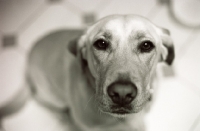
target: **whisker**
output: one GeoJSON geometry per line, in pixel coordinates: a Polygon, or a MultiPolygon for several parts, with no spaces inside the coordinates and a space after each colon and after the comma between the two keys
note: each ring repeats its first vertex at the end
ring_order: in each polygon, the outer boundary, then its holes
{"type": "Polygon", "coordinates": [[[85,111],[89,103],[94,96],[94,93],[90,98],[86,104],[84,108],[85,111]]]}

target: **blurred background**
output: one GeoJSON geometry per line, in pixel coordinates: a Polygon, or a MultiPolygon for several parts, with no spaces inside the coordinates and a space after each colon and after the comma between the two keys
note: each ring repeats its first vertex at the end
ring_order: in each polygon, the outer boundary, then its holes
{"type": "Polygon", "coordinates": [[[62,127],[58,121],[45,109],[41,107],[31,99],[24,83],[24,75],[27,55],[34,44],[43,37],[51,33],[61,30],[66,30],[66,31],[83,29],[95,21],[105,16],[113,14],[137,14],[146,17],[159,26],[169,29],[175,46],[176,57],[174,62],[171,67],[161,64],[158,66],[159,78],[159,92],[158,97],[152,109],[149,113],[146,119],[148,131],[200,131],[200,0],[113,0],[0,0],[0,124],[0,130],[13,131],[63,131],[62,127]],[[13,105],[18,108],[13,110],[13,105]]]}

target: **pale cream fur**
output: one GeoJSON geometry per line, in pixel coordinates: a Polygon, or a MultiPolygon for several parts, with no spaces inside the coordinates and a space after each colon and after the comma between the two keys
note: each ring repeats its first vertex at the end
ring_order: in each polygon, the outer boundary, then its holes
{"type": "Polygon", "coordinates": [[[174,54],[168,54],[168,48],[173,46],[170,36],[162,29],[156,26],[148,20],[142,17],[134,15],[112,15],[104,18],[95,23],[85,31],[77,42],[68,43],[73,45],[67,49],[67,42],[65,43],[56,38],[61,34],[56,34],[55,36],[39,42],[31,51],[27,71],[27,79],[33,91],[34,96],[40,103],[48,108],[56,109],[55,112],[63,114],[65,109],[68,109],[66,123],[73,123],[71,127],[69,127],[70,131],[145,131],[145,125],[143,121],[146,112],[145,108],[150,105],[153,94],[152,80],[154,80],[156,65],[161,61],[165,61],[170,64],[168,57],[174,54]],[[108,85],[117,80],[121,73],[137,86],[138,91],[138,95],[131,104],[134,108],[130,111],[133,113],[123,115],[112,113],[112,109],[109,107],[113,104],[107,93],[107,89],[108,85]],[[96,50],[93,46],[93,43],[100,38],[108,40],[112,47],[111,52],[104,52],[96,50]],[[152,41],[155,47],[150,53],[140,53],[138,50],[138,46],[143,40],[148,40],[152,41]]]}

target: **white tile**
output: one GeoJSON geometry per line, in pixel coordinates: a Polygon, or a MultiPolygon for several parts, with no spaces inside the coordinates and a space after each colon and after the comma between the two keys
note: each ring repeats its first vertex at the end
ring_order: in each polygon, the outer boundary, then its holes
{"type": "Polygon", "coordinates": [[[80,19],[79,15],[75,14],[69,10],[69,9],[62,5],[58,4],[59,5],[54,5],[50,6],[34,21],[33,22],[28,28],[21,33],[19,35],[19,45],[26,50],[30,49],[30,48],[37,40],[43,36],[48,34],[53,31],[58,30],[69,29],[80,28],[82,27],[81,18],[80,19]]]}
{"type": "MultiPolygon", "coordinates": [[[[186,43],[184,43],[188,38],[188,37],[191,33],[193,29],[186,28],[176,23],[173,19],[169,14],[169,13],[168,9],[169,10],[167,6],[161,6],[160,9],[157,14],[155,18],[152,19],[153,22],[159,26],[167,29],[170,31],[172,39],[174,43],[176,53],[177,53],[182,45],[186,43]]],[[[175,54],[178,55],[180,54],[175,54]]]]}
{"type": "MultiPolygon", "coordinates": [[[[190,83],[197,88],[199,88],[199,96],[200,94],[200,80],[199,82],[200,76],[200,50],[199,52],[200,46],[200,38],[199,36],[196,40],[191,43],[187,43],[190,45],[187,45],[188,47],[184,53],[182,53],[182,57],[179,57],[177,60],[176,65],[176,69],[177,75],[181,77],[186,83],[190,83]]],[[[200,33],[197,34],[200,36],[200,33]]]]}
{"type": "Polygon", "coordinates": [[[100,6],[106,6],[106,4],[110,1],[108,0],[64,0],[64,2],[67,6],[65,7],[69,7],[73,9],[73,10],[82,11],[82,12],[79,13],[90,12],[96,12],[96,10],[101,9],[100,6]]]}
{"type": "Polygon", "coordinates": [[[64,127],[58,118],[48,110],[40,105],[36,102],[33,100],[29,100],[24,108],[18,112],[18,113],[8,117],[3,120],[3,126],[6,130],[7,131],[66,131],[64,127]]]}
{"type": "Polygon", "coordinates": [[[0,107],[5,104],[11,100],[12,100],[13,96],[15,96],[18,91],[23,88],[24,81],[25,65],[25,58],[22,53],[21,55],[19,52],[21,52],[16,48],[13,48],[9,49],[1,51],[0,56],[0,107]]]}
{"type": "Polygon", "coordinates": [[[99,9],[98,15],[100,18],[106,16],[106,15],[117,14],[136,14],[144,16],[146,16],[149,12],[154,6],[156,4],[156,0],[146,1],[148,0],[139,0],[141,1],[135,0],[113,0],[112,2],[108,4],[106,8],[102,9],[104,10],[99,9]]]}
{"type": "Polygon", "coordinates": [[[154,105],[150,113],[149,114],[147,121],[148,121],[148,131],[189,131],[190,128],[196,118],[200,113],[200,97],[195,94],[191,89],[190,91],[190,86],[187,86],[182,83],[178,78],[172,78],[168,79],[163,79],[160,83],[158,96],[154,105]]]}
{"type": "Polygon", "coordinates": [[[43,2],[44,4],[44,0],[1,0],[0,3],[0,19],[1,17],[0,30],[1,30],[5,33],[9,33],[16,32],[16,31],[21,24],[39,7],[40,7],[43,2]]]}

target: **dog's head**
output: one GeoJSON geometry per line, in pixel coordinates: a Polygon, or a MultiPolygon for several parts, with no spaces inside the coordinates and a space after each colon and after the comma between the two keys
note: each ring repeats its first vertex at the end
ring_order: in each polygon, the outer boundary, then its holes
{"type": "Polygon", "coordinates": [[[143,17],[132,15],[116,15],[112,16],[109,16],[102,19],[87,29],[86,33],[76,42],[69,43],[69,49],[72,53],[80,58],[84,70],[89,71],[86,75],[91,75],[89,78],[93,83],[97,101],[99,104],[99,109],[103,112],[118,116],[126,114],[139,112],[148,101],[151,95],[150,91],[151,89],[150,84],[158,62],[163,61],[170,65],[174,58],[174,52],[172,40],[169,35],[169,31],[165,29],[159,28],[143,17]]]}

